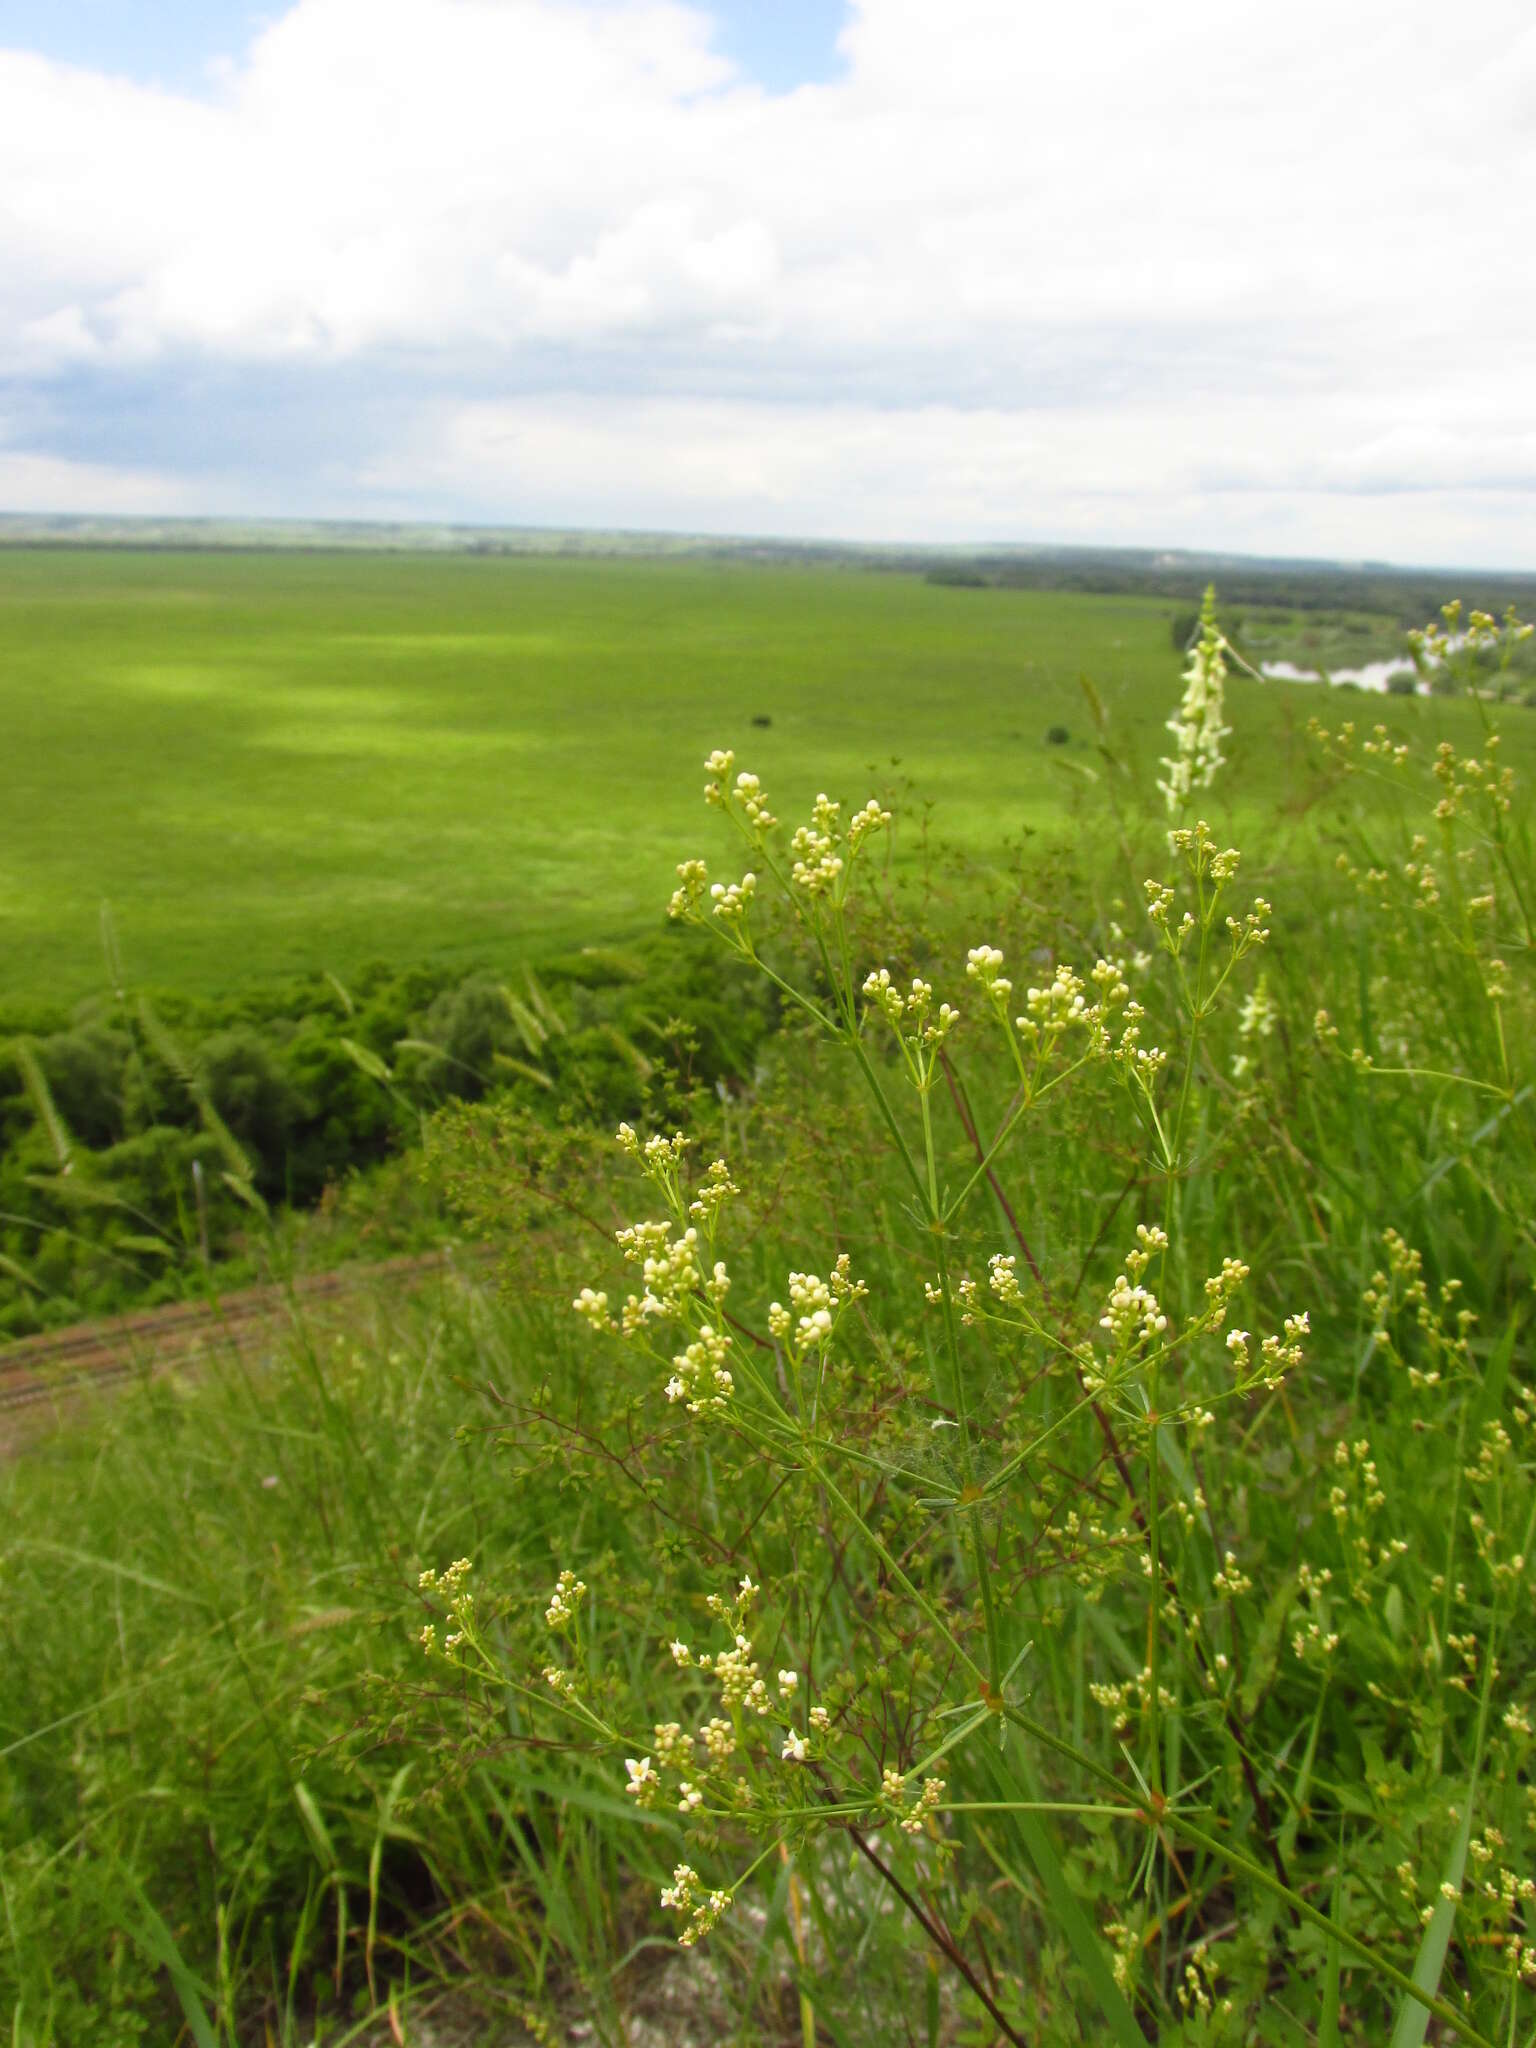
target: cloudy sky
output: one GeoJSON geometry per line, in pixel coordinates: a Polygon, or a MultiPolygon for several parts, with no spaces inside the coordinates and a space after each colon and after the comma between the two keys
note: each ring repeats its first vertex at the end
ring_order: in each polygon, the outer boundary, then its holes
{"type": "Polygon", "coordinates": [[[268,0],[0,0],[0,509],[420,518],[943,541],[1062,540],[1536,568],[1536,11],[1524,0],[981,0],[268,0]]]}

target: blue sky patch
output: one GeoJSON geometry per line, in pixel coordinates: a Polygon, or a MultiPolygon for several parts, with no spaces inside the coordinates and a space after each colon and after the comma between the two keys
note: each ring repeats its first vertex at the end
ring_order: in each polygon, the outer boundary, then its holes
{"type": "MultiPolygon", "coordinates": [[[[238,58],[263,27],[290,10],[278,0],[262,7],[247,0],[0,0],[0,48],[24,49],[62,62],[184,92],[201,92],[208,83],[210,65],[222,58],[238,58]]],[[[806,83],[827,82],[842,74],[836,41],[850,11],[844,0],[711,0],[697,9],[715,17],[717,48],[766,91],[781,94],[806,83]]]]}

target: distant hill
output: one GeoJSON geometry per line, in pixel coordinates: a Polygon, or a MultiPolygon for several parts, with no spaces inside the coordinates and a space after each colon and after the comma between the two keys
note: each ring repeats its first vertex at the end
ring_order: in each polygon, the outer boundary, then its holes
{"type": "Polygon", "coordinates": [[[1527,618],[1536,610],[1536,570],[1528,574],[1167,549],[1109,548],[1039,544],[968,546],[886,544],[608,530],[403,522],[121,517],[0,513],[0,547],[115,548],[154,550],[459,553],[485,555],[718,559],[915,574],[958,589],[1015,588],[1186,598],[1215,580],[1225,603],[1373,611],[1414,623],[1426,620],[1451,593],[1497,614],[1512,604],[1527,618]]]}

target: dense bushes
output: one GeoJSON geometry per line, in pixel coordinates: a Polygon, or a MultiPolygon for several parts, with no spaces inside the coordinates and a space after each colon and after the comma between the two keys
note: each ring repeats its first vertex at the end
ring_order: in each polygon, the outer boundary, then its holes
{"type": "Polygon", "coordinates": [[[0,1330],[12,1333],[182,1291],[191,1263],[239,1256],[254,1206],[309,1208],[344,1177],[379,1163],[418,1132],[421,1117],[443,1103],[505,1094],[548,1120],[611,1123],[635,1111],[656,1068],[709,1087],[750,1076],[773,1003],[727,998],[715,958],[671,931],[637,949],[564,955],[507,979],[487,969],[370,967],[348,988],[323,974],[216,1003],[167,998],[94,1001],[72,1016],[30,1017],[0,1048],[0,1330]]]}

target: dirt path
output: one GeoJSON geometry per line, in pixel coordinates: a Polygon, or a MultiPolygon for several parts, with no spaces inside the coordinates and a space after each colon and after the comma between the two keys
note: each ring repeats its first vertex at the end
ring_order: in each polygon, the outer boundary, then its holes
{"type": "Polygon", "coordinates": [[[40,1411],[137,1376],[193,1366],[215,1352],[241,1354],[259,1351],[292,1322],[294,1310],[352,1303],[359,1295],[384,1289],[406,1291],[449,1270],[449,1256],[435,1253],[353,1265],[297,1279],[289,1285],[268,1284],[229,1293],[210,1301],[180,1303],[81,1324],[22,1339],[0,1348],[0,1447],[10,1447],[18,1434],[12,1419],[24,1411],[40,1411]]]}

